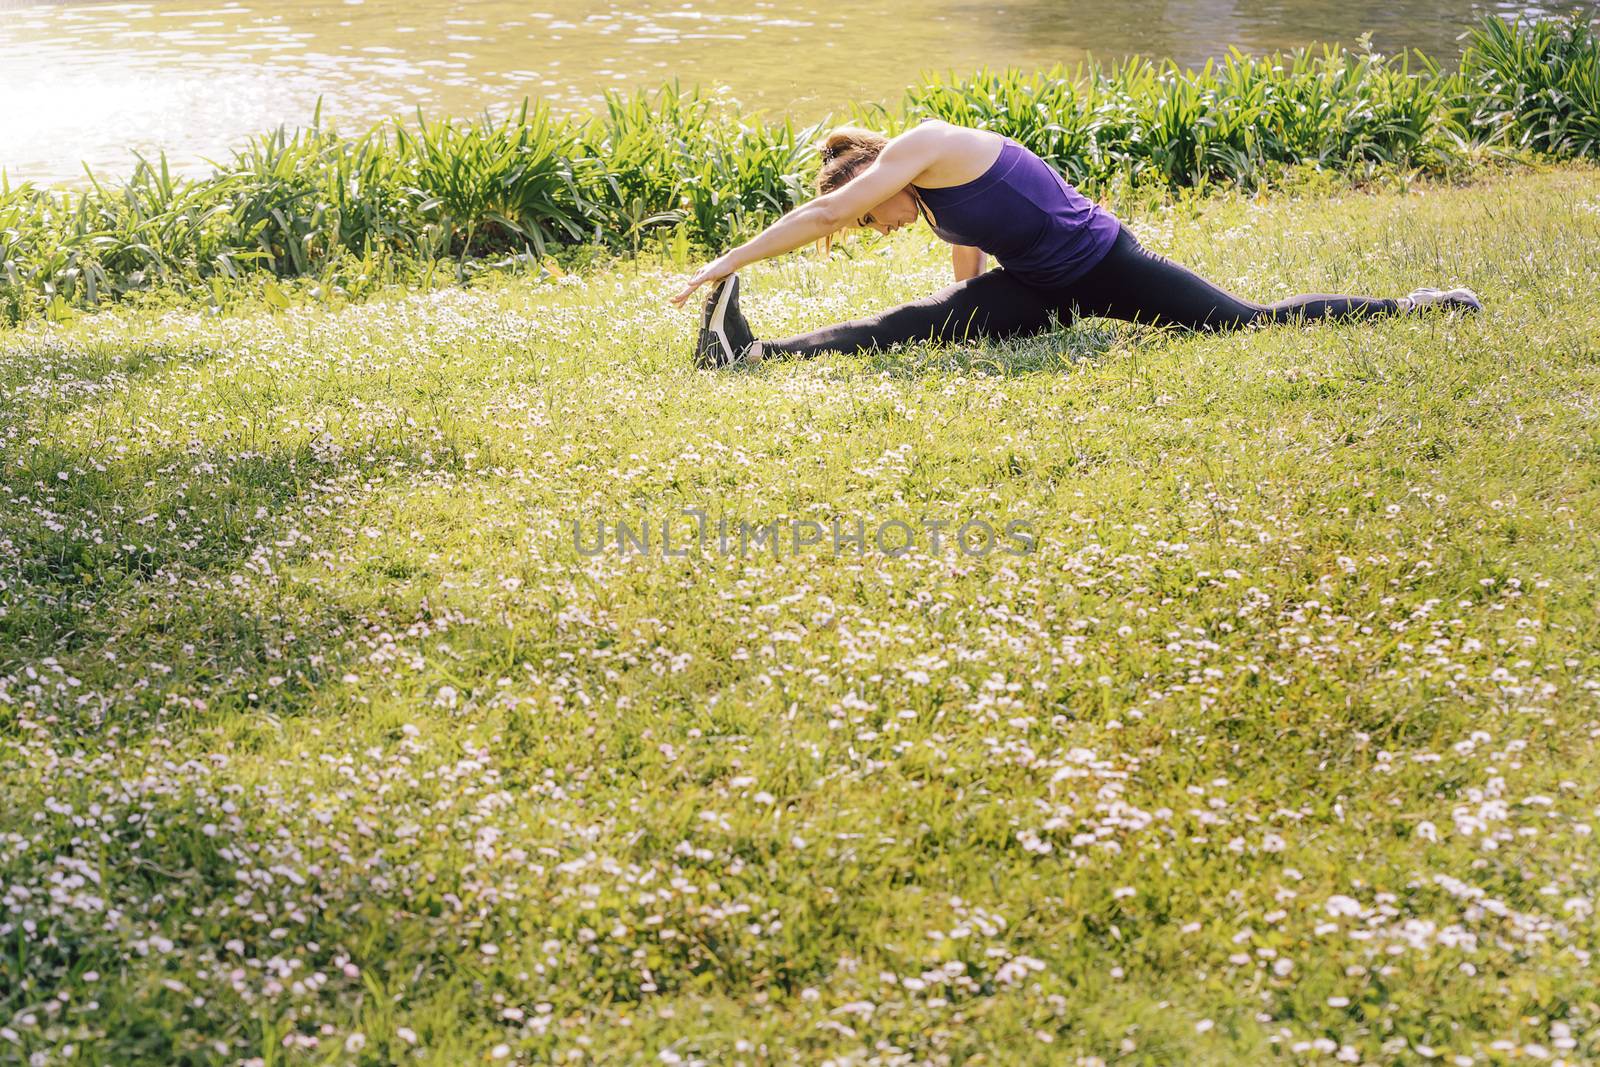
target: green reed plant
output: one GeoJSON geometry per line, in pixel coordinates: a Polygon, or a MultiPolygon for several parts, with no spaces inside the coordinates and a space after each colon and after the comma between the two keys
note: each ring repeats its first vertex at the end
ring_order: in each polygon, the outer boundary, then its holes
{"type": "Polygon", "coordinates": [[[94,249],[94,260],[118,293],[152,284],[177,285],[197,274],[201,265],[217,255],[248,254],[236,241],[228,241],[218,221],[229,212],[228,192],[241,180],[237,173],[220,173],[208,179],[192,180],[173,175],[164,154],[153,162],[140,158],[131,176],[113,192],[94,179],[92,192],[79,197],[71,231],[75,244],[94,249]]]}
{"type": "Polygon", "coordinates": [[[707,247],[718,247],[749,233],[810,196],[809,178],[815,153],[813,147],[825,124],[817,124],[800,130],[788,119],[778,125],[747,123],[738,125],[726,140],[708,143],[704,156],[686,161],[690,165],[682,184],[682,208],[692,236],[707,247]]]}
{"type": "Polygon", "coordinates": [[[679,201],[689,165],[721,132],[712,114],[714,106],[695,89],[686,91],[675,82],[654,92],[606,93],[602,110],[585,129],[582,141],[586,155],[590,213],[598,232],[612,235],[636,251],[645,233],[656,227],[681,224],[687,217],[679,201]]]}
{"type": "Polygon", "coordinates": [[[241,263],[254,263],[281,277],[313,273],[313,265],[344,249],[360,254],[377,248],[409,252],[418,251],[412,220],[416,213],[416,197],[408,189],[408,171],[381,131],[370,137],[348,140],[318,125],[288,134],[282,128],[254,139],[235,156],[229,175],[233,180],[226,189],[227,212],[219,218],[217,263],[231,275],[241,263]]]}
{"type": "MultiPolygon", "coordinates": [[[[157,288],[222,302],[229,287],[298,277],[329,293],[362,291],[380,277],[430,277],[436,261],[453,259],[458,279],[492,262],[588,253],[633,253],[655,242],[679,255],[725,247],[809,196],[821,126],[768,121],[674,83],[653,92],[608,95],[593,117],[564,118],[529,100],[504,118],[391,121],[350,136],[323,126],[319,107],[308,128],[258,135],[203,179],[174,176],[164,156],[140,161],[127,179],[66,192],[0,184],[0,314],[8,321],[103,303],[157,288]]],[[[1200,193],[1222,185],[1256,189],[1308,167],[1351,176],[1386,167],[1438,175],[1458,173],[1486,155],[1600,156],[1600,45],[1589,22],[1576,12],[1564,21],[1518,23],[1490,17],[1474,30],[1458,70],[1446,72],[1426,56],[1383,56],[1366,45],[1251,57],[1235,51],[1194,71],[1145,60],[932,78],[910,88],[898,107],[856,106],[856,117],[892,134],[927,116],[1005,133],[1026,145],[1093,196],[1127,187],[1200,193]]]]}
{"type": "Polygon", "coordinates": [[[60,204],[56,198],[25,183],[21,187],[0,187],[0,313],[8,322],[20,319],[52,282],[48,272],[44,271],[38,246],[41,236],[50,231],[53,216],[60,204]]]}
{"type": "Polygon", "coordinates": [[[1474,32],[1461,64],[1463,82],[1455,101],[1465,123],[1479,138],[1490,138],[1551,155],[1593,157],[1600,148],[1600,41],[1588,19],[1576,12],[1567,21],[1514,24],[1501,19],[1486,19],[1474,32]]]}
{"type": "Polygon", "coordinates": [[[1234,52],[1195,71],[1138,60],[1106,68],[1090,65],[1031,74],[983,71],[970,78],[932,81],[908,91],[905,112],[995,130],[1017,139],[1057,167],[1070,180],[1094,192],[1121,179],[1180,188],[1226,183],[1255,188],[1290,166],[1421,165],[1436,172],[1449,168],[1454,140],[1445,132],[1451,79],[1425,58],[1413,72],[1410,56],[1388,58],[1367,50],[1323,49],[1260,57],[1234,52]]]}
{"type": "Polygon", "coordinates": [[[814,146],[824,124],[798,128],[790,121],[774,124],[751,121],[723,103],[673,83],[657,91],[606,95],[603,112],[583,129],[585,187],[598,242],[636,250],[647,231],[676,226],[699,246],[718,246],[763,224],[807,196],[814,146]]]}
{"type": "Polygon", "coordinates": [[[577,128],[552,116],[547,106],[524,101],[517,112],[500,121],[486,115],[481,122],[427,121],[419,114],[416,132],[396,124],[393,129],[401,157],[408,163],[419,217],[443,226],[449,252],[463,257],[474,252],[488,254],[530,246],[541,255],[552,244],[582,240],[586,234],[587,208],[572,161],[580,155],[577,128]]]}
{"type": "Polygon", "coordinates": [[[1149,153],[1143,163],[1166,184],[1176,186],[1203,186],[1213,179],[1252,173],[1252,163],[1259,155],[1259,139],[1254,135],[1264,108],[1259,92],[1237,97],[1228,96],[1209,61],[1196,76],[1187,76],[1170,65],[1155,81],[1143,130],[1143,143],[1149,153]]]}

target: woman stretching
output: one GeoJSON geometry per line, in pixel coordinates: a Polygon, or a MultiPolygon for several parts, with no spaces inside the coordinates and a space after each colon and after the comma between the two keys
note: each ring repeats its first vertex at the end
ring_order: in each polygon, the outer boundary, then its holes
{"type": "Polygon", "coordinates": [[[878,349],[900,342],[1013,337],[1043,332],[1051,322],[1085,314],[1197,330],[1229,329],[1261,322],[1359,318],[1408,312],[1431,306],[1482,309],[1477,297],[1468,289],[1417,289],[1404,298],[1302,294],[1267,306],[1244,300],[1141,246],[1130,230],[1063,180],[1048,164],[1018,143],[995,133],[928,120],[891,140],[858,128],[837,130],[826,140],[817,198],[790,211],[754,238],[700,269],[671,300],[680,307],[698,287],[710,283],[696,351],[696,365],[713,368],[782,354],[798,356],[878,349]],[[790,338],[758,341],[740,312],[736,271],[752,263],[804,246],[853,224],[887,234],[915,221],[920,214],[952,249],[956,283],[924,299],[869,316],[790,338]],[[985,254],[994,256],[999,267],[985,272],[985,254]]]}

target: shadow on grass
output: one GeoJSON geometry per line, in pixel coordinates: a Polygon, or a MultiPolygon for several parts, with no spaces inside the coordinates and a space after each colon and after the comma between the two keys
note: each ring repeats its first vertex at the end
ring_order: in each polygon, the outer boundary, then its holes
{"type": "Polygon", "coordinates": [[[397,437],[354,455],[317,455],[309,444],[276,444],[263,450],[231,450],[223,444],[158,452],[110,462],[55,444],[36,447],[5,471],[7,507],[0,519],[0,677],[39,679],[48,707],[62,726],[95,730],[114,718],[129,727],[176,695],[197,699],[200,708],[272,691],[276,703],[293,702],[295,687],[314,685],[334,670],[337,652],[354,617],[333,589],[304,583],[282,584],[274,575],[285,566],[340,537],[350,506],[394,472],[459,467],[459,457],[436,444],[426,458],[419,437],[397,437]],[[55,692],[54,669],[78,694],[55,692]]]}

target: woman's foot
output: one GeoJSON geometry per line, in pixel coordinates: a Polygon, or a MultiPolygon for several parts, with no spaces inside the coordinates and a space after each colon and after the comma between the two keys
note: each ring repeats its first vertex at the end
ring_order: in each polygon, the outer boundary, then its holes
{"type": "Polygon", "coordinates": [[[735,273],[716,283],[706,297],[695,355],[695,365],[702,369],[730,366],[743,361],[758,362],[761,356],[760,347],[744,318],[738,304],[740,281],[735,273]]]}
{"type": "Polygon", "coordinates": [[[1401,312],[1409,312],[1429,308],[1440,308],[1445,310],[1462,309],[1473,312],[1482,311],[1482,305],[1475,293],[1466,288],[1457,288],[1445,291],[1433,288],[1418,288],[1407,296],[1398,300],[1401,312]]]}

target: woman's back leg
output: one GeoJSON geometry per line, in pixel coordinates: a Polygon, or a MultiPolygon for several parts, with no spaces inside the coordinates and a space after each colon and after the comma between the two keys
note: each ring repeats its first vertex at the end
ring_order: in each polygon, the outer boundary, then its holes
{"type": "Polygon", "coordinates": [[[1104,316],[1156,325],[1173,325],[1196,330],[1231,329],[1259,322],[1357,318],[1397,313],[1401,306],[1393,299],[1345,295],[1307,294],[1264,305],[1240,298],[1188,269],[1144,248],[1125,226],[1107,256],[1071,288],[1064,303],[1079,314],[1104,316]]]}

